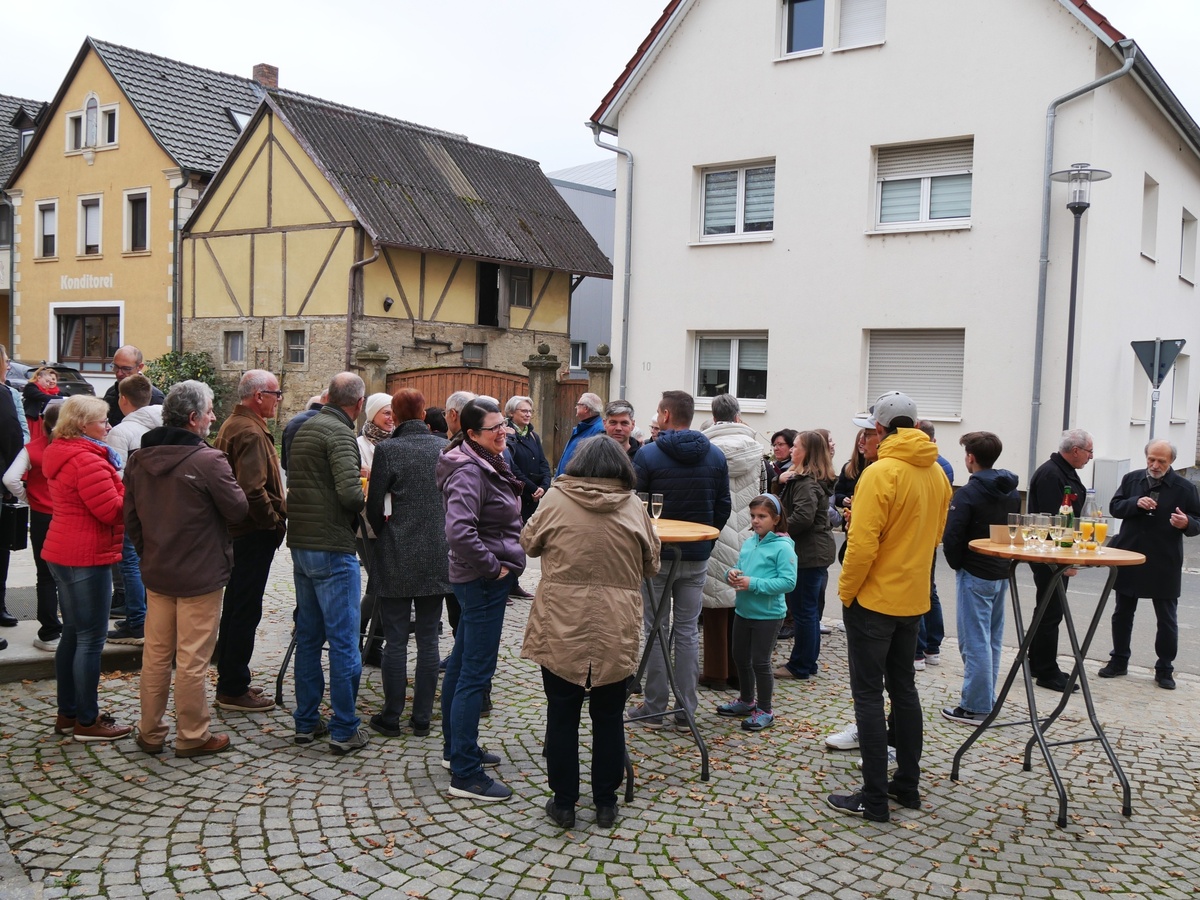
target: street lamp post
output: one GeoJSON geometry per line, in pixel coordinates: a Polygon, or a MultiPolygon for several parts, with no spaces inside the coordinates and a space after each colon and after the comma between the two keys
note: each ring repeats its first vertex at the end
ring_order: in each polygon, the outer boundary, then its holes
{"type": "Polygon", "coordinates": [[[1071,211],[1074,217],[1072,260],[1069,299],[1069,307],[1065,375],[1063,426],[1064,432],[1070,428],[1071,391],[1072,387],[1079,255],[1082,213],[1090,207],[1090,186],[1093,181],[1100,181],[1110,178],[1112,173],[1105,170],[1091,168],[1088,163],[1074,163],[1070,169],[1051,173],[1051,180],[1068,183],[1068,198],[1067,209],[1071,211]]]}

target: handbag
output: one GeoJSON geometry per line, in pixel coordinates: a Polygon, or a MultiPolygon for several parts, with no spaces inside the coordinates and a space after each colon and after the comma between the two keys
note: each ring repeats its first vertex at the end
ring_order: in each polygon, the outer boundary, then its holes
{"type": "Polygon", "coordinates": [[[28,506],[12,503],[4,503],[0,519],[0,546],[12,551],[22,551],[28,546],[28,516],[29,510],[28,506]]]}

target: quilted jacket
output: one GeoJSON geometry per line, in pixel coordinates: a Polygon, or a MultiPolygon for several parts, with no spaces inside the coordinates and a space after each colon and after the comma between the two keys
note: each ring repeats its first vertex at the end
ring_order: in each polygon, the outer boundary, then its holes
{"type": "Polygon", "coordinates": [[[80,437],[55,439],[45,450],[42,467],[49,482],[53,514],[42,552],[43,559],[59,565],[85,567],[108,565],[119,561],[122,557],[124,488],[119,473],[109,461],[107,446],[80,437]]]}

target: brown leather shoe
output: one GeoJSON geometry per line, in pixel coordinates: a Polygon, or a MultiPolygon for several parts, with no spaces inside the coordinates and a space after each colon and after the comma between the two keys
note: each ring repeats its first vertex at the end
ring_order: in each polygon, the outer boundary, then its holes
{"type": "Polygon", "coordinates": [[[164,746],[162,743],[153,743],[145,739],[139,731],[135,736],[135,741],[138,747],[147,754],[153,755],[157,755],[163,752],[164,746]]]}
{"type": "Polygon", "coordinates": [[[117,724],[110,714],[101,714],[91,726],[85,726],[76,721],[73,731],[74,739],[79,742],[94,742],[114,740],[126,737],[132,732],[132,726],[117,724]]]}
{"type": "Polygon", "coordinates": [[[242,695],[237,697],[218,694],[216,700],[216,705],[223,709],[236,711],[255,712],[269,710],[275,707],[274,699],[263,694],[258,694],[248,691],[242,695]]]}
{"type": "Polygon", "coordinates": [[[205,743],[196,747],[183,749],[176,748],[175,753],[176,758],[189,758],[215,754],[227,750],[231,744],[229,736],[225,734],[212,734],[205,743]]]}
{"type": "Polygon", "coordinates": [[[56,718],[54,729],[55,733],[62,735],[71,735],[74,730],[76,722],[76,718],[66,716],[59,714],[56,718]]]}

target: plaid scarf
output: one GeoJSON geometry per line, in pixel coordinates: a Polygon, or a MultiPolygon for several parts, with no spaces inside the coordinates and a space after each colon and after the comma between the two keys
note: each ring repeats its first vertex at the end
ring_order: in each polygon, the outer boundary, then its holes
{"type": "Polygon", "coordinates": [[[514,474],[502,455],[498,455],[486,450],[477,442],[467,437],[464,442],[478,455],[492,466],[502,478],[506,480],[517,496],[521,496],[524,486],[522,480],[514,474]]]}

